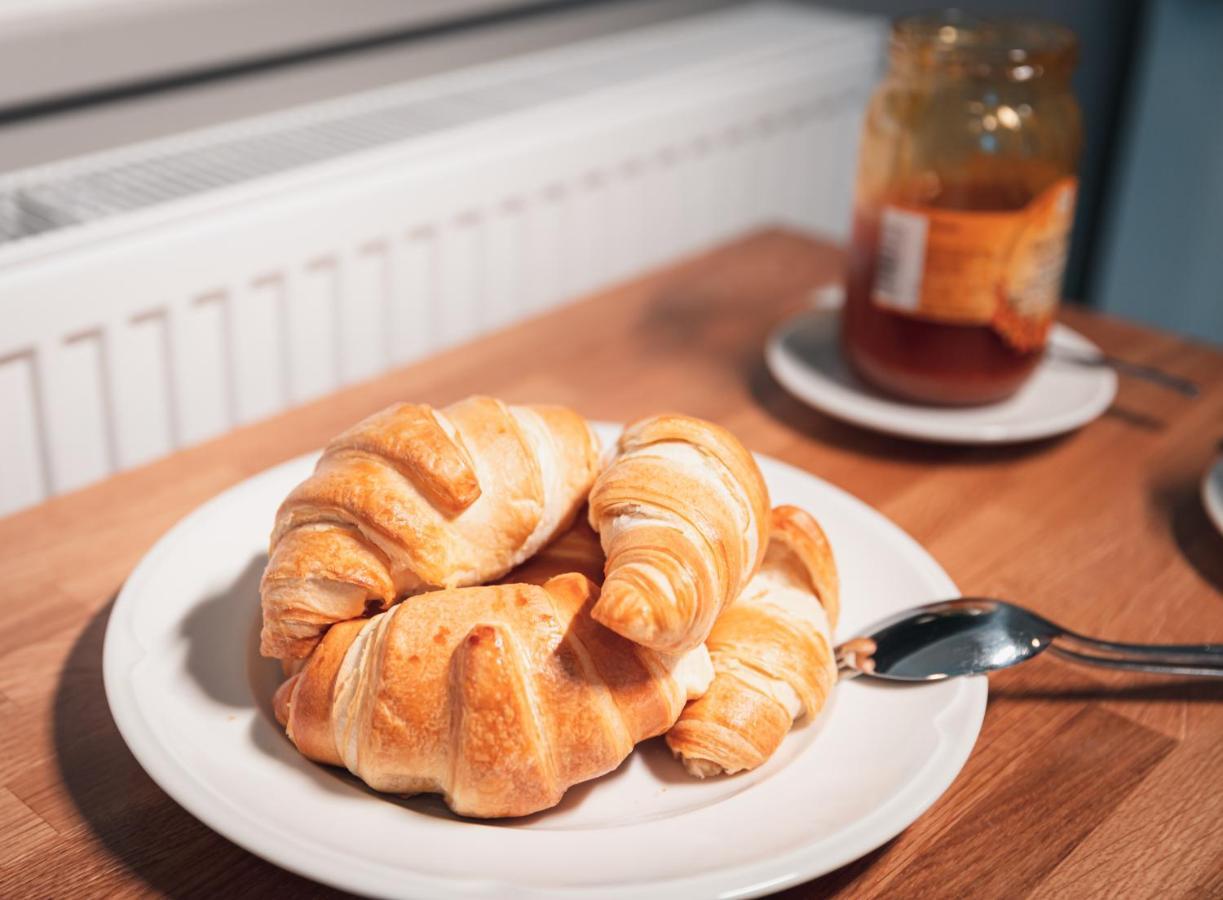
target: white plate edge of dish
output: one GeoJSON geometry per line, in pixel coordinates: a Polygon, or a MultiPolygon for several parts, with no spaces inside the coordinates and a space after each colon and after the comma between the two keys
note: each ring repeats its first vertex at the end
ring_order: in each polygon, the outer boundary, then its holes
{"type": "Polygon", "coordinates": [[[1221,536],[1223,536],[1223,455],[1219,455],[1207,469],[1203,477],[1200,490],[1202,503],[1207,515],[1221,536]]]}

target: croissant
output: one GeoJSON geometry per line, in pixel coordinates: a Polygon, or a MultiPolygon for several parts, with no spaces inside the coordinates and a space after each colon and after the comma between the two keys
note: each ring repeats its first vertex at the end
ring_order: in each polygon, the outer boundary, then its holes
{"type": "Polygon", "coordinates": [[[301,670],[282,685],[275,698],[275,714],[298,749],[310,759],[347,768],[376,790],[400,794],[439,793],[456,813],[479,817],[521,816],[556,805],[567,787],[617,768],[637,742],[670,729],[688,699],[705,690],[713,674],[705,651],[670,658],[629,642],[592,621],[588,613],[599,589],[583,575],[572,573],[534,584],[497,585],[431,592],[409,598],[388,612],[331,627],[301,670]]]}
{"type": "Polygon", "coordinates": [[[834,560],[827,539],[813,517],[790,505],[773,510],[771,538],[763,565],[738,600],[720,615],[707,641],[716,674],[708,692],[686,707],[677,723],[666,736],[667,744],[691,774],[701,777],[755,768],[769,758],[801,715],[816,716],[827,700],[838,678],[831,635],[839,614],[839,585],[834,560]]]}
{"type": "Polygon", "coordinates": [[[499,578],[567,527],[585,499],[599,467],[599,441],[584,418],[566,408],[544,406],[509,406],[490,397],[471,397],[438,411],[424,405],[398,404],[365,419],[330,442],[312,475],[291,492],[279,509],[270,544],[270,557],[261,582],[263,618],[261,653],[281,659],[306,657],[330,624],[385,609],[404,596],[431,588],[473,585],[499,578]]]}
{"type": "Polygon", "coordinates": [[[727,431],[703,420],[677,415],[659,415],[630,425],[620,439],[618,455],[594,483],[589,502],[589,522],[598,531],[607,560],[602,594],[592,613],[596,620],[633,641],[661,652],[683,652],[704,642],[719,612],[740,592],[761,562],[768,534],[769,499],[764,480],[751,454],[727,431]]]}
{"type": "Polygon", "coordinates": [[[570,528],[561,534],[532,557],[502,578],[500,583],[511,584],[524,582],[541,585],[555,576],[570,573],[579,573],[598,585],[602,582],[605,559],[598,537],[580,513],[570,528]]]}

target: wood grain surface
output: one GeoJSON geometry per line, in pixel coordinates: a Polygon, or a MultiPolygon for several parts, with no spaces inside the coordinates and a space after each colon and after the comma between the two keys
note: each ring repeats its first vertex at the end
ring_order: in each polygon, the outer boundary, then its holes
{"type": "MultiPolygon", "coordinates": [[[[1172,336],[1069,308],[1063,319],[1115,354],[1195,379],[1205,392],[1194,401],[1124,378],[1115,404],[1102,418],[1076,434],[1021,446],[982,449],[930,446],[874,435],[830,420],[790,399],[768,376],[761,358],[765,335],[780,319],[804,306],[811,288],[838,276],[842,260],[836,248],[791,234],[769,231],[151,465],[0,521],[0,712],[0,895],[333,895],[249,854],[198,823],[153,784],[126,749],[108,712],[101,677],[102,641],[113,598],[135,563],[163,531],[193,507],[249,474],[318,446],[350,422],[397,399],[444,403],[472,392],[572,405],[592,417],[619,421],[668,408],[709,418],[732,428],[749,447],[805,468],[861,497],[908,530],[942,563],[965,592],[1016,599],[1082,632],[1131,641],[1223,642],[1223,542],[1199,504],[1198,485],[1223,436],[1223,353],[1172,336]]],[[[788,893],[797,897],[1223,897],[1223,685],[1095,671],[1043,657],[992,678],[988,711],[977,748],[949,792],[903,834],[862,860],[788,893]]]]}

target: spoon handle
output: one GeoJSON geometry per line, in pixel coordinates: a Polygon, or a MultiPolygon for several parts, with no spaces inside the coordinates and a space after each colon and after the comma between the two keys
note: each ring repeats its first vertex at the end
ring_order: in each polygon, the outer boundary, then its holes
{"type": "Polygon", "coordinates": [[[1055,638],[1049,646],[1050,651],[1067,660],[1112,668],[1158,673],[1213,677],[1223,677],[1223,645],[1215,644],[1187,645],[1148,645],[1119,643],[1099,640],[1068,632],[1055,638]]]}
{"type": "Polygon", "coordinates": [[[1155,367],[1133,362],[1102,353],[1089,353],[1058,347],[1053,347],[1050,354],[1054,357],[1086,366],[1103,367],[1111,368],[1122,374],[1162,386],[1188,397],[1197,397],[1200,392],[1198,385],[1188,379],[1177,376],[1155,367]]]}

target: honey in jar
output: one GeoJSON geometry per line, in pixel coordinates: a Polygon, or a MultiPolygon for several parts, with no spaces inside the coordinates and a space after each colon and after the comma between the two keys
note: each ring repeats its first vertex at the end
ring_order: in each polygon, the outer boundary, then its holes
{"type": "Polygon", "coordinates": [[[1077,186],[1075,172],[1081,141],[1080,111],[1068,85],[1078,49],[1073,34],[1058,25],[1019,21],[986,21],[955,12],[900,18],[892,29],[889,71],[869,104],[862,139],[842,336],[845,355],[859,376],[888,393],[925,404],[966,405],[994,402],[1012,394],[1033,371],[1043,351],[1060,296],[1077,186]]]}

